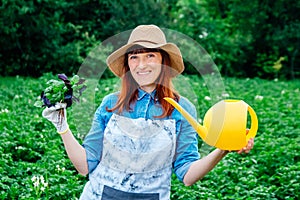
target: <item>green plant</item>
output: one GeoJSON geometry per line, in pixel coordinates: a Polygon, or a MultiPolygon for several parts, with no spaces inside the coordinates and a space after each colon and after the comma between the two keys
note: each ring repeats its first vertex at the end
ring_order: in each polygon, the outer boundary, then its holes
{"type": "Polygon", "coordinates": [[[41,107],[45,106],[49,107],[53,106],[57,103],[66,103],[68,108],[72,105],[73,101],[78,102],[79,102],[79,98],[82,94],[82,93],[86,88],[87,87],[84,79],[80,78],[78,75],[74,75],[69,81],[68,77],[64,74],[58,74],[58,78],[61,80],[58,80],[52,79],[46,82],[47,86],[43,92],[42,90],[41,99],[37,101],[33,104],[37,107],[41,107]]]}
{"type": "MultiPolygon", "coordinates": [[[[222,199],[227,200],[237,199],[241,200],[264,199],[285,199],[294,200],[299,199],[300,189],[299,181],[300,177],[300,159],[299,155],[300,149],[299,124],[300,112],[300,80],[286,81],[275,80],[224,78],[228,98],[237,98],[245,100],[256,112],[259,119],[259,127],[254,148],[248,155],[229,154],[208,174],[200,181],[190,187],[185,187],[173,174],[172,178],[171,199],[176,200],[222,199]]],[[[46,74],[38,79],[27,77],[0,77],[0,133],[0,199],[6,200],[15,199],[37,199],[37,194],[42,199],[68,199],[73,200],[78,199],[88,179],[78,174],[68,158],[60,137],[53,129],[52,125],[41,117],[41,110],[33,106],[36,96],[45,88],[44,84],[50,79],[55,79],[54,75],[46,74]],[[48,186],[39,190],[40,194],[35,191],[33,185],[34,176],[44,177],[44,184],[38,186],[48,186]]],[[[92,106],[76,108],[88,103],[99,105],[105,95],[118,89],[118,78],[112,79],[101,79],[98,83],[96,88],[90,87],[92,80],[88,79],[88,87],[81,97],[87,99],[79,104],[75,104],[68,111],[68,122],[74,135],[80,143],[90,127],[91,121],[87,120],[96,109],[92,106]],[[78,131],[77,127],[88,126],[84,131],[78,131]]],[[[201,119],[212,103],[209,97],[211,95],[207,88],[207,83],[198,76],[184,76],[184,82],[190,84],[182,84],[178,89],[181,94],[188,94],[194,91],[196,96],[187,96],[197,107],[199,120],[201,119]]],[[[213,149],[203,143],[200,149],[202,158],[213,149]]]]}

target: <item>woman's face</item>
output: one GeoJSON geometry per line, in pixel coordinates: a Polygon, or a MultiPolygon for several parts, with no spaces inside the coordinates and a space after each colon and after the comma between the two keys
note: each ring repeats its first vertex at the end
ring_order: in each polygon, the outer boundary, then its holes
{"type": "Polygon", "coordinates": [[[131,74],[140,87],[140,88],[149,93],[151,92],[155,89],[156,85],[156,81],[159,76],[161,72],[162,64],[162,57],[160,53],[158,52],[145,52],[147,53],[129,54],[128,57],[128,63],[131,74]]]}

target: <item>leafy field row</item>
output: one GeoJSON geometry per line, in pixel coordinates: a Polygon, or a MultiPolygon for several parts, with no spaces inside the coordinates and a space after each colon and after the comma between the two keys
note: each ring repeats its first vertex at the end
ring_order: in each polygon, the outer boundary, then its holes
{"type": "MultiPolygon", "coordinates": [[[[223,82],[226,90],[219,98],[233,98],[242,99],[253,107],[259,117],[259,128],[254,149],[247,155],[239,155],[235,153],[231,153],[224,158],[222,162],[201,181],[190,187],[186,187],[174,177],[172,181],[172,199],[194,200],[199,199],[299,199],[300,189],[300,145],[300,121],[300,80],[286,81],[273,80],[224,78],[223,82]]],[[[42,110],[32,106],[44,87],[45,82],[52,76],[48,74],[37,79],[21,77],[0,77],[0,87],[1,91],[0,98],[0,116],[1,120],[0,127],[1,132],[0,137],[0,199],[78,199],[87,178],[77,174],[67,157],[60,138],[51,124],[41,117],[42,110]]],[[[118,79],[89,80],[90,85],[85,94],[80,105],[76,105],[68,111],[68,121],[76,137],[81,140],[88,130],[94,111],[101,101],[104,95],[116,90],[118,86],[118,79]]],[[[200,122],[206,111],[213,103],[212,92],[208,89],[207,84],[203,79],[197,76],[181,76],[179,81],[178,90],[195,104],[198,109],[200,122]]],[[[213,149],[199,141],[200,153],[204,156],[213,149]]]]}

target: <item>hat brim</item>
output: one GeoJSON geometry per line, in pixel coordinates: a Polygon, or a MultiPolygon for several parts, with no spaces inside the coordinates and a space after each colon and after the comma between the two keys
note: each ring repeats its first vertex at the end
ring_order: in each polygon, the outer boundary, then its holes
{"type": "Polygon", "coordinates": [[[108,66],[110,69],[116,76],[121,77],[123,76],[124,70],[123,72],[125,54],[127,50],[131,47],[135,45],[139,45],[146,48],[159,48],[165,51],[169,54],[170,60],[170,64],[173,69],[171,75],[173,77],[183,72],[184,68],[183,60],[182,57],[181,53],[179,49],[176,45],[172,43],[160,44],[155,44],[145,41],[140,41],[133,43],[127,44],[121,47],[115,51],[110,55],[108,57],[106,61],[108,66]]]}

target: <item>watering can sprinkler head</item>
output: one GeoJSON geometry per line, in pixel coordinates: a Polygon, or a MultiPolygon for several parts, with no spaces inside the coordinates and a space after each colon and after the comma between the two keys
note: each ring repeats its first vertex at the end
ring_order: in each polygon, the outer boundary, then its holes
{"type": "Polygon", "coordinates": [[[183,116],[191,125],[196,131],[203,141],[209,145],[219,148],[223,150],[239,150],[243,148],[247,143],[250,138],[254,138],[257,132],[258,126],[258,120],[256,114],[252,108],[248,104],[241,100],[224,100],[220,101],[211,107],[206,113],[203,121],[203,125],[200,124],[185,110],[173,99],[168,97],[163,98],[174,106],[183,116]],[[248,134],[246,134],[247,116],[248,110],[251,117],[251,127],[249,130],[248,134]]]}

